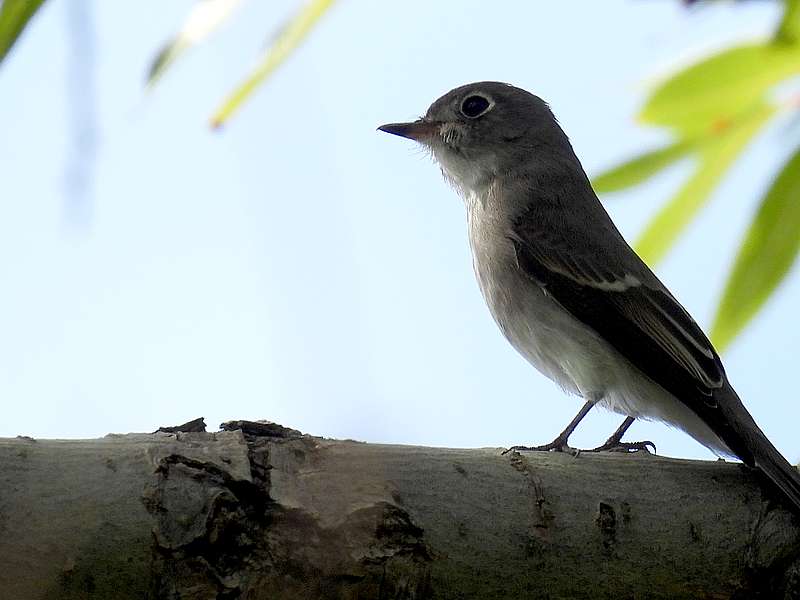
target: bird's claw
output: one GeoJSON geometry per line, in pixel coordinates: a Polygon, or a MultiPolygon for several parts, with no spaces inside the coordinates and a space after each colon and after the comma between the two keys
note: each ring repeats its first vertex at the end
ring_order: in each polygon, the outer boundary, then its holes
{"type": "Polygon", "coordinates": [[[507,449],[503,453],[503,455],[515,451],[525,451],[529,452],[533,451],[542,452],[562,452],[576,456],[582,451],[568,445],[566,439],[558,438],[547,444],[532,447],[524,446],[513,446],[507,449]]]}
{"type": "Polygon", "coordinates": [[[594,449],[583,451],[596,453],[603,452],[618,452],[633,453],[642,451],[648,454],[656,454],[657,452],[656,446],[652,441],[646,440],[645,441],[635,442],[626,442],[616,441],[608,442],[594,449]]]}
{"type": "Polygon", "coordinates": [[[617,452],[632,453],[643,452],[647,454],[657,454],[656,446],[652,441],[648,440],[637,442],[622,442],[618,440],[610,440],[602,445],[595,448],[586,450],[574,448],[568,445],[566,440],[557,439],[548,444],[533,447],[523,446],[513,446],[503,451],[503,455],[515,451],[530,452],[534,451],[543,452],[560,452],[570,454],[576,457],[583,453],[617,452]]]}

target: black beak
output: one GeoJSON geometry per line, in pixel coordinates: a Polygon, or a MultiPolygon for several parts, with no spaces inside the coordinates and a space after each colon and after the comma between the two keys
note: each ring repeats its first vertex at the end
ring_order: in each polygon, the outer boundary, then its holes
{"type": "Polygon", "coordinates": [[[422,141],[435,135],[438,131],[439,123],[419,119],[417,121],[405,123],[393,123],[380,126],[378,130],[417,141],[422,141]]]}

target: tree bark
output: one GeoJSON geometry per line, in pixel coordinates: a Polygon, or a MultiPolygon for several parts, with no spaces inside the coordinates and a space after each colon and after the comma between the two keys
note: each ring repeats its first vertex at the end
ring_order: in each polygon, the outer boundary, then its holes
{"type": "Polygon", "coordinates": [[[111,435],[95,440],[0,439],[0,597],[7,600],[68,599],[418,599],[789,598],[800,597],[800,542],[798,522],[745,466],[731,463],[678,460],[643,454],[604,454],[502,453],[502,449],[449,449],[371,444],[310,437],[274,424],[238,422],[224,424],[225,431],[111,435]]]}

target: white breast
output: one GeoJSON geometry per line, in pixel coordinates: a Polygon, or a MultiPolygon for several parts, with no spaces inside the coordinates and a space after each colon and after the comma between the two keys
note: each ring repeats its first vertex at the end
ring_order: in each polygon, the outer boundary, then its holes
{"type": "Polygon", "coordinates": [[[508,236],[508,223],[487,207],[492,200],[476,192],[466,196],[469,236],[473,259],[473,268],[481,291],[493,317],[507,339],[536,368],[569,392],[587,396],[597,385],[587,386],[595,371],[596,360],[581,360],[579,355],[584,355],[597,345],[597,340],[585,340],[591,334],[519,269],[513,245],[508,236]]]}

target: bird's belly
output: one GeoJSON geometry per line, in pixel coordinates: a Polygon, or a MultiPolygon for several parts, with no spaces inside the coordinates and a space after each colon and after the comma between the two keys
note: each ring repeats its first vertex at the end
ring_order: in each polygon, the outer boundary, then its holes
{"type": "Polygon", "coordinates": [[[506,265],[497,262],[488,267],[476,261],[475,269],[481,291],[493,317],[507,339],[532,365],[567,391],[586,397],[602,395],[606,388],[609,354],[602,340],[568,313],[538,285],[520,273],[515,263],[506,265]]]}

